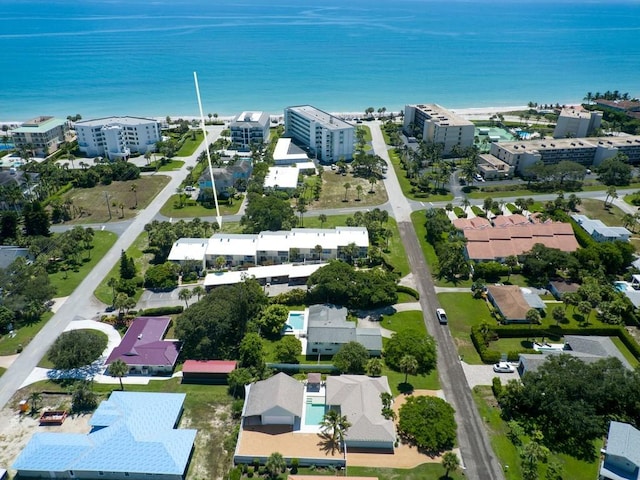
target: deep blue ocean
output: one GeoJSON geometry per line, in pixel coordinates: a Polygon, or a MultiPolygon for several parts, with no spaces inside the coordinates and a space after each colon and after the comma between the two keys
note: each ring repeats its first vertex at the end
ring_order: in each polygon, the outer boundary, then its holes
{"type": "Polygon", "coordinates": [[[197,108],[192,71],[198,71],[205,113],[233,114],[248,108],[278,113],[287,105],[309,103],[330,111],[361,111],[370,106],[398,111],[405,103],[436,102],[451,108],[514,105],[580,101],[588,91],[618,90],[640,97],[640,0],[392,0],[272,0],[0,0],[0,120],[22,120],[41,114],[66,115],[80,113],[86,118],[102,115],[197,115],[197,108]]]}

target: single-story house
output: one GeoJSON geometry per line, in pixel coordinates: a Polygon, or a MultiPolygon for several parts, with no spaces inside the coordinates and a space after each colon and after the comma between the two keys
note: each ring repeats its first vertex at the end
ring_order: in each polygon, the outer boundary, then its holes
{"type": "Polygon", "coordinates": [[[120,343],[111,353],[105,364],[109,365],[118,359],[129,365],[129,374],[153,375],[158,374],[168,374],[173,371],[181,346],[180,342],[172,340],[163,340],[171,322],[171,317],[139,317],[134,319],[120,343]]]}
{"type": "Polygon", "coordinates": [[[396,436],[395,427],[393,421],[382,416],[382,401],[380,397],[380,393],[391,393],[386,376],[378,377],[370,377],[363,375],[342,375],[326,377],[326,397],[325,401],[327,408],[337,410],[348,419],[351,424],[345,435],[345,442],[348,448],[357,448],[383,450],[393,452],[396,436]]]}
{"type": "Polygon", "coordinates": [[[25,248],[16,246],[2,245],[0,248],[0,268],[5,269],[10,265],[18,258],[22,257],[28,260],[32,260],[32,256],[30,253],[28,248],[25,248]]]}
{"type": "Polygon", "coordinates": [[[308,306],[307,348],[306,355],[335,355],[344,344],[355,341],[363,345],[372,356],[380,356],[382,351],[382,339],[380,329],[376,328],[357,328],[355,322],[347,322],[347,308],[324,304],[308,306]]]}
{"type": "Polygon", "coordinates": [[[304,387],[302,383],[281,372],[265,380],[256,382],[246,386],[245,403],[242,414],[243,420],[248,425],[254,424],[265,425],[282,425],[299,426],[303,408],[304,387]]]}
{"type": "Polygon", "coordinates": [[[567,335],[564,337],[565,343],[561,349],[545,348],[539,350],[541,354],[520,354],[519,360],[518,370],[521,376],[528,371],[536,371],[547,359],[549,355],[567,354],[578,358],[586,363],[592,363],[604,358],[615,357],[627,368],[631,370],[632,367],[613,342],[610,337],[602,336],[585,336],[567,335]]]}
{"type": "Polygon", "coordinates": [[[548,283],[547,288],[552,295],[558,300],[562,300],[562,296],[566,293],[574,293],[578,291],[580,284],[562,280],[555,280],[548,283]]]}
{"type": "Polygon", "coordinates": [[[162,480],[183,480],[187,472],[196,436],[198,430],[177,428],[181,416],[186,395],[177,393],[155,393],[115,391],[99,405],[90,420],[91,429],[87,434],[42,432],[35,433],[12,465],[20,477],[41,478],[60,478],[142,480],[151,477],[162,480]]]}
{"type": "Polygon", "coordinates": [[[227,384],[228,375],[237,368],[237,362],[233,360],[186,360],[183,365],[182,370],[182,383],[205,384],[227,384]]]}
{"type": "Polygon", "coordinates": [[[527,292],[527,297],[519,286],[515,285],[487,285],[487,298],[498,311],[503,318],[505,323],[527,323],[526,316],[527,312],[533,308],[540,309],[544,309],[544,304],[537,295],[527,292]]]}
{"type": "Polygon", "coordinates": [[[183,265],[189,262],[198,262],[203,270],[206,268],[205,260],[206,250],[208,246],[208,239],[198,238],[180,238],[173,245],[167,260],[183,265]]]}
{"type": "Polygon", "coordinates": [[[640,431],[629,424],[615,421],[611,421],[609,428],[606,445],[603,450],[604,456],[600,469],[600,478],[604,480],[638,480],[640,477],[640,431]]]}
{"type": "Polygon", "coordinates": [[[610,227],[606,225],[600,220],[594,220],[584,215],[575,214],[571,215],[572,219],[586,231],[592,238],[598,242],[617,241],[615,240],[628,241],[632,234],[629,230],[623,227],[610,227]]]}

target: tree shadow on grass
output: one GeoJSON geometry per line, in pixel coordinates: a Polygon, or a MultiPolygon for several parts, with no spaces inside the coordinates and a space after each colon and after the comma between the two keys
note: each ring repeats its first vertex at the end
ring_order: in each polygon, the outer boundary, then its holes
{"type": "Polygon", "coordinates": [[[414,392],[414,386],[410,383],[406,382],[402,382],[397,385],[398,391],[402,394],[408,395],[414,392]]]}

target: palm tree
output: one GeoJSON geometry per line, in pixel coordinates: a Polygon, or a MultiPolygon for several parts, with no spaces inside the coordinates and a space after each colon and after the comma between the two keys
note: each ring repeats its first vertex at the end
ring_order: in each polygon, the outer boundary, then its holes
{"type": "Polygon", "coordinates": [[[300,216],[300,227],[303,227],[303,216],[304,214],[307,210],[306,206],[306,202],[303,197],[298,197],[296,206],[296,210],[299,214],[300,216]]]}
{"type": "Polygon", "coordinates": [[[107,283],[107,287],[111,287],[112,291],[112,305],[114,305],[115,304],[116,294],[115,288],[118,282],[116,278],[114,277],[110,277],[107,283]]]}
{"type": "Polygon", "coordinates": [[[317,260],[321,260],[322,258],[323,247],[320,245],[316,245],[313,250],[314,250],[314,254],[317,256],[317,260]]]}
{"type": "Polygon", "coordinates": [[[345,189],[345,193],[344,202],[345,202],[349,201],[347,199],[348,190],[351,188],[351,184],[348,182],[346,182],[343,186],[345,189]]]}
{"type": "Polygon", "coordinates": [[[200,285],[198,285],[191,290],[192,296],[196,296],[198,302],[200,300],[201,296],[202,296],[206,294],[206,290],[200,285]]]}
{"type": "Polygon", "coordinates": [[[30,394],[29,400],[31,404],[31,411],[35,413],[39,410],[39,404],[42,400],[42,396],[40,392],[34,392],[30,394]]]}
{"type": "Polygon", "coordinates": [[[187,308],[189,307],[188,300],[192,298],[193,294],[191,290],[186,289],[182,289],[179,293],[178,296],[180,300],[184,300],[187,308]]]}
{"type": "Polygon", "coordinates": [[[416,359],[413,355],[407,354],[400,359],[399,365],[401,372],[405,373],[405,378],[404,382],[406,385],[408,378],[408,374],[415,375],[418,368],[418,364],[416,359]]]}
{"type": "Polygon", "coordinates": [[[346,416],[342,416],[337,410],[332,409],[324,414],[321,425],[322,432],[330,437],[331,442],[332,454],[344,440],[344,436],[351,425],[346,416]]]}
{"type": "Polygon", "coordinates": [[[368,181],[370,184],[370,188],[369,193],[375,193],[374,187],[378,180],[377,179],[375,176],[370,176],[372,177],[369,177],[368,181]]]}
{"type": "Polygon", "coordinates": [[[634,214],[627,213],[622,216],[622,224],[624,227],[628,227],[633,231],[635,231],[635,227],[636,219],[634,215],[634,214]]]}
{"type": "Polygon", "coordinates": [[[270,478],[274,479],[278,477],[280,473],[284,473],[287,467],[286,462],[282,454],[278,452],[273,452],[268,458],[265,464],[265,468],[270,478]]]}
{"type": "Polygon", "coordinates": [[[445,470],[445,478],[448,479],[450,472],[456,472],[460,465],[460,461],[458,456],[452,452],[446,452],[442,457],[442,465],[445,470]]]}
{"type": "Polygon", "coordinates": [[[363,189],[362,185],[357,185],[356,187],[357,197],[356,201],[358,201],[358,203],[361,199],[361,196],[363,189]]]}
{"type": "Polygon", "coordinates": [[[618,199],[617,191],[615,186],[610,186],[607,190],[606,195],[607,193],[604,204],[605,208],[609,205],[610,206],[617,197],[618,199]],[[609,199],[612,201],[608,204],[609,199]]]}
{"type": "Polygon", "coordinates": [[[325,222],[326,224],[327,219],[327,215],[323,214],[320,214],[318,217],[319,222],[320,221],[321,227],[322,229],[325,222]]]}
{"type": "Polygon", "coordinates": [[[130,188],[130,190],[134,193],[135,201],[134,209],[136,209],[138,205],[137,191],[138,185],[135,183],[133,183],[130,188]]]}
{"type": "Polygon", "coordinates": [[[120,359],[118,359],[109,365],[108,370],[108,374],[119,379],[121,390],[124,390],[123,382],[122,381],[122,377],[126,376],[129,370],[128,366],[125,362],[120,359]]]}

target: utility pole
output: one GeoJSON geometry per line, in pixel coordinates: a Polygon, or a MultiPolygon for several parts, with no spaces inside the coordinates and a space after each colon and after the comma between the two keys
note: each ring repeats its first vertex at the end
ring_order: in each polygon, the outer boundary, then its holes
{"type": "Polygon", "coordinates": [[[109,220],[113,219],[112,218],[112,215],[110,207],[110,201],[108,192],[104,191],[107,207],[108,208],[109,220]]]}

